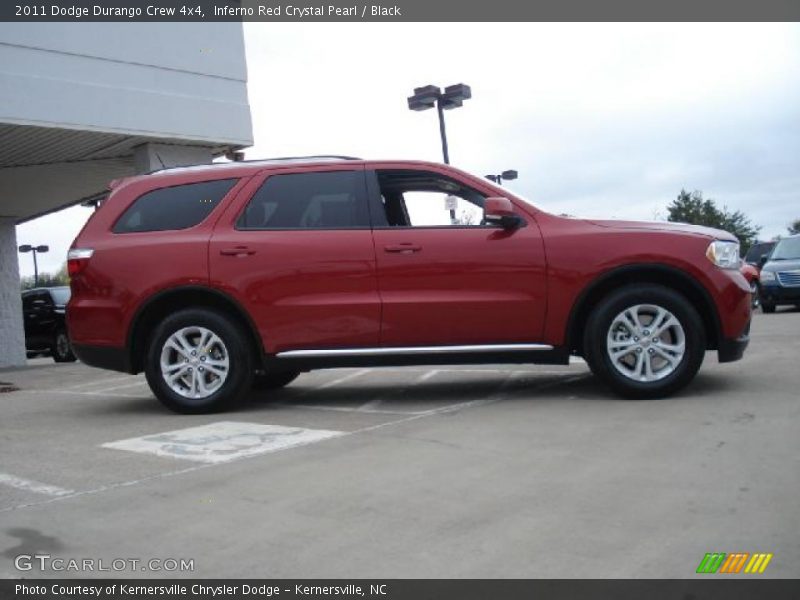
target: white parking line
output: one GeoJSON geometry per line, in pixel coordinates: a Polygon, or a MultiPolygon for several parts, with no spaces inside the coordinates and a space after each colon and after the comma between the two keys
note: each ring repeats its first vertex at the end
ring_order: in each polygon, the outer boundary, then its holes
{"type": "Polygon", "coordinates": [[[311,405],[307,404],[283,403],[274,402],[273,405],[284,406],[290,408],[295,408],[311,410],[338,412],[363,413],[368,414],[403,415],[421,414],[428,411],[405,411],[378,409],[374,409],[359,407],[351,407],[324,405],[311,405]]]}
{"type": "Polygon", "coordinates": [[[74,491],[43,483],[18,477],[7,473],[0,473],[0,483],[16,489],[57,497],[66,496],[74,494],[74,491]]]}
{"type": "MultiPolygon", "coordinates": [[[[377,410],[377,407],[383,403],[384,399],[379,397],[362,404],[357,410],[357,412],[371,412],[377,410]]],[[[438,371],[440,370],[434,369],[425,372],[414,381],[403,388],[404,390],[415,385],[422,383],[430,379],[440,372],[438,371]]]]}
{"type": "Polygon", "coordinates": [[[135,382],[103,389],[91,390],[85,393],[96,395],[102,395],[115,390],[139,386],[147,385],[146,380],[142,379],[135,382]]]}
{"type": "Polygon", "coordinates": [[[361,376],[369,372],[369,369],[362,369],[355,372],[346,375],[334,380],[327,382],[316,387],[310,391],[316,391],[326,389],[340,384],[351,380],[361,376]]]}
{"type": "Polygon", "coordinates": [[[129,380],[133,378],[138,378],[138,375],[129,375],[127,376],[101,379],[67,387],[62,389],[69,390],[75,390],[93,386],[116,382],[129,380]]]}
{"type": "Polygon", "coordinates": [[[15,393],[20,394],[47,395],[57,394],[61,394],[85,396],[97,397],[100,396],[106,396],[116,398],[123,398],[138,399],[143,397],[140,395],[109,393],[101,394],[94,392],[83,391],[65,390],[49,389],[43,390],[39,389],[33,390],[27,390],[23,389],[15,393]]]}

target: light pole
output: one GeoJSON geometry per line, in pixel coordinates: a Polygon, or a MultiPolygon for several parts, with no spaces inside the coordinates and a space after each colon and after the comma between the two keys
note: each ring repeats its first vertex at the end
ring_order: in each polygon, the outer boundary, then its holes
{"type": "Polygon", "coordinates": [[[444,163],[449,165],[449,151],[447,141],[444,115],[443,111],[453,109],[463,105],[463,101],[471,98],[471,90],[469,86],[464,84],[457,84],[446,87],[443,92],[438,86],[430,85],[414,89],[414,95],[407,99],[409,109],[415,111],[423,111],[436,106],[437,110],[444,163]]]}
{"type": "Polygon", "coordinates": [[[515,170],[506,170],[501,173],[496,175],[489,174],[484,177],[488,179],[501,186],[503,180],[514,180],[518,178],[518,172],[515,170]]]}
{"type": "MultiPolygon", "coordinates": [[[[443,93],[438,86],[430,85],[414,89],[414,95],[407,99],[409,109],[415,111],[422,111],[436,107],[438,116],[443,158],[445,164],[450,164],[449,151],[446,134],[444,111],[463,106],[463,101],[471,98],[471,88],[464,84],[455,84],[445,88],[443,93]]],[[[455,209],[450,209],[451,222],[455,222],[456,214],[455,209]]]]}
{"type": "Polygon", "coordinates": [[[49,246],[45,245],[33,246],[25,244],[27,245],[20,245],[18,249],[20,253],[26,253],[30,252],[33,254],[34,270],[34,287],[38,287],[38,272],[37,253],[45,253],[49,251],[49,246]]]}

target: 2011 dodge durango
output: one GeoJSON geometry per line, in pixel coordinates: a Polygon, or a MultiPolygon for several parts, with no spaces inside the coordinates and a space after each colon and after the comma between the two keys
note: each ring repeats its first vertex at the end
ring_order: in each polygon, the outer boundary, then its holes
{"type": "Polygon", "coordinates": [[[74,351],[85,364],[132,373],[144,372],[154,395],[172,410],[190,413],[217,411],[244,397],[252,386],[274,388],[286,385],[305,370],[350,366],[479,363],[568,363],[571,355],[583,356],[597,378],[623,397],[648,398],[669,395],[692,381],[709,349],[716,350],[721,363],[740,359],[747,345],[750,319],[750,287],[739,271],[739,243],[729,232],[687,225],[580,219],[555,216],[489,182],[449,166],[415,161],[369,161],[339,157],[307,157],[174,168],[112,182],[109,195],[75,240],[67,258],[73,293],[66,313],[74,351]]]}

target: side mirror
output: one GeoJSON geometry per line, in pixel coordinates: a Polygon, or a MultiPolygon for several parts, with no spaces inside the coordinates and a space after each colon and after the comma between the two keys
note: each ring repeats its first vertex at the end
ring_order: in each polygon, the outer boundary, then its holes
{"type": "Polygon", "coordinates": [[[518,227],[522,224],[522,220],[514,211],[513,205],[510,200],[504,197],[490,197],[485,200],[484,207],[484,221],[489,224],[498,225],[506,229],[513,229],[518,227]]]}
{"type": "Polygon", "coordinates": [[[768,254],[764,254],[760,256],[759,261],[759,267],[763,267],[766,263],[768,259],[768,254]]]}

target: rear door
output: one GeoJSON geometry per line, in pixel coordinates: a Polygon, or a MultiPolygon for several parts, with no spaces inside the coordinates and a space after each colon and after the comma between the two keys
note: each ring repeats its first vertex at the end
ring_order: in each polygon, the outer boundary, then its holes
{"type": "Polygon", "coordinates": [[[211,239],[209,251],[211,283],[239,300],[255,323],[268,353],[299,349],[339,348],[377,345],[380,331],[380,302],[377,291],[375,256],[368,213],[364,166],[332,165],[321,167],[307,167],[302,171],[272,170],[254,178],[218,222],[211,239]]]}

